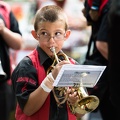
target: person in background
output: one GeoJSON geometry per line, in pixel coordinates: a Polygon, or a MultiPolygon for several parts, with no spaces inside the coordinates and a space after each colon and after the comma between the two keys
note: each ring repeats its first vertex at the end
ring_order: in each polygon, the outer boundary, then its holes
{"type": "Polygon", "coordinates": [[[108,14],[110,7],[111,1],[109,0],[108,2],[107,0],[101,1],[102,10],[101,8],[100,11],[101,9],[98,19],[94,20],[91,16],[89,10],[91,10],[92,0],[86,0],[85,5],[86,10],[86,14],[85,15],[89,25],[91,25],[92,34],[91,35],[90,40],[88,44],[88,50],[86,55],[86,59],[84,63],[82,64],[93,65],[100,65],[107,66],[106,69],[95,87],[93,88],[89,88],[87,89],[90,95],[91,94],[98,96],[100,100],[100,104],[98,108],[98,110],[99,110],[103,120],[113,120],[116,115],[116,111],[114,109],[113,105],[110,100],[110,91],[109,87],[108,72],[108,52],[109,54],[108,48],[108,44],[109,40],[108,33],[109,28],[108,21],[108,14]],[[106,5],[105,3],[106,1],[106,5]]]}
{"type": "Polygon", "coordinates": [[[90,9],[89,13],[91,18],[93,21],[97,21],[101,13],[102,6],[103,8],[104,6],[108,1],[109,0],[92,0],[94,1],[88,0],[89,6],[90,4],[90,9]]]}
{"type": "Polygon", "coordinates": [[[119,55],[120,47],[119,43],[120,37],[119,33],[120,31],[120,8],[119,10],[120,6],[120,1],[118,0],[113,0],[111,6],[108,16],[109,28],[109,45],[108,43],[109,52],[108,56],[109,64],[108,63],[109,70],[108,72],[109,76],[108,81],[109,79],[110,95],[110,99],[114,107],[114,110],[116,113],[115,119],[118,120],[120,119],[119,111],[120,105],[119,106],[120,96],[119,98],[120,94],[120,78],[119,74],[120,64],[120,59],[119,55]]]}
{"type": "Polygon", "coordinates": [[[88,18],[86,19],[90,19],[95,22],[98,21],[99,18],[103,12],[104,10],[104,12],[108,10],[107,9],[109,6],[108,1],[110,0],[85,0],[84,2],[85,8],[83,10],[84,15],[88,18]]]}
{"type": "Polygon", "coordinates": [[[12,62],[10,58],[10,49],[19,50],[21,48],[23,39],[22,40],[21,32],[20,32],[18,23],[12,12],[10,7],[7,3],[0,0],[0,63],[0,97],[0,119],[3,120],[9,120],[10,113],[13,107],[15,107],[11,105],[15,105],[15,100],[13,100],[13,93],[12,88],[10,83],[11,71],[12,73],[11,68],[12,67],[11,62],[12,62]]]}
{"type": "Polygon", "coordinates": [[[85,114],[77,113],[75,112],[70,109],[69,106],[74,105],[78,99],[78,96],[74,89],[70,88],[69,87],[65,93],[69,95],[68,96],[67,100],[64,99],[64,92],[60,91],[53,86],[54,81],[56,78],[61,68],[64,64],[78,64],[76,61],[66,55],[69,59],[67,60],[61,55],[59,56],[59,54],[64,54],[65,53],[61,50],[64,43],[67,40],[71,33],[68,26],[67,18],[62,8],[58,6],[54,5],[48,5],[50,6],[45,6],[39,9],[36,13],[34,21],[34,28],[31,32],[34,38],[39,42],[38,46],[34,49],[32,53],[24,57],[16,67],[13,72],[12,75],[11,80],[12,78],[13,87],[17,100],[16,115],[15,113],[16,119],[17,120],[37,120],[76,120],[76,118],[80,118],[85,114]],[[57,60],[55,56],[58,55],[60,60],[59,62],[52,65],[53,64],[55,59],[57,60]],[[58,94],[55,96],[53,95],[58,94]],[[51,70],[49,69],[52,68],[51,70]],[[58,98],[55,97],[57,96],[58,98]]]}

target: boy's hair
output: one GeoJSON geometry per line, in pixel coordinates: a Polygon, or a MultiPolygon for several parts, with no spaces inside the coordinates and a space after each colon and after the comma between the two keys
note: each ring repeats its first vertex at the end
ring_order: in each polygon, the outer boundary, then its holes
{"type": "Polygon", "coordinates": [[[68,25],[67,18],[62,8],[56,5],[47,5],[49,6],[45,6],[37,11],[36,16],[35,14],[34,28],[37,32],[38,28],[38,24],[41,22],[56,22],[54,21],[59,20],[63,21],[64,25],[65,23],[65,30],[69,29],[68,28],[68,25]]]}

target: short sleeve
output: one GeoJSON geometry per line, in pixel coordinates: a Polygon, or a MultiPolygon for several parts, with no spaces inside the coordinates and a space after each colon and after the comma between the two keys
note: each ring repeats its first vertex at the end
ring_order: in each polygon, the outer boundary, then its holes
{"type": "Polygon", "coordinates": [[[100,27],[98,32],[97,39],[97,40],[102,41],[103,41],[107,42],[108,38],[108,17],[107,19],[108,15],[107,12],[105,15],[104,13],[103,19],[102,19],[100,27]]]}
{"type": "Polygon", "coordinates": [[[17,20],[12,12],[10,12],[10,30],[14,32],[19,33],[21,35],[23,34],[21,33],[19,28],[19,24],[17,20]]]}
{"type": "Polygon", "coordinates": [[[37,78],[37,73],[35,68],[32,64],[31,60],[27,57],[25,57],[17,66],[14,70],[11,77],[12,83],[13,85],[13,89],[17,98],[17,100],[21,108],[22,109],[23,109],[29,97],[30,93],[34,91],[36,88],[37,90],[38,85],[37,78]]]}

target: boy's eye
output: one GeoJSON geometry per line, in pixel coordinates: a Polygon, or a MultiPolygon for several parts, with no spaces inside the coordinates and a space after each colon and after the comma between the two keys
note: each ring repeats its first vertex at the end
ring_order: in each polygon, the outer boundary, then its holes
{"type": "Polygon", "coordinates": [[[46,32],[41,32],[40,35],[47,36],[48,36],[48,33],[46,32]]]}
{"type": "Polygon", "coordinates": [[[58,36],[62,34],[61,32],[57,32],[56,31],[55,36],[58,36]]]}

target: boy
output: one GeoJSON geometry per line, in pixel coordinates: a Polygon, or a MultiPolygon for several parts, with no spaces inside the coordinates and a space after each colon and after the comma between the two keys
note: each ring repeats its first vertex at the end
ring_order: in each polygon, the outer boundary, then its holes
{"type": "MultiPolygon", "coordinates": [[[[56,48],[55,49],[56,54],[63,52],[61,51],[63,44],[67,39],[70,35],[70,30],[68,30],[68,27],[66,17],[63,11],[60,7],[53,5],[49,5],[51,6],[46,6],[41,9],[38,10],[35,17],[34,26],[34,30],[31,32],[33,36],[39,43],[39,44],[35,50],[29,55],[24,58],[18,65],[12,74],[12,78],[13,86],[18,102],[18,104],[16,110],[16,120],[69,120],[76,120],[76,116],[78,119],[84,115],[78,114],[79,113],[72,114],[66,102],[58,106],[56,101],[54,97],[54,92],[50,92],[54,90],[53,83],[57,76],[62,66],[62,65],[67,64],[74,63],[72,64],[77,64],[73,59],[69,58],[69,61],[64,60],[59,62],[53,67],[52,72],[51,72],[47,74],[47,72],[54,60],[54,56],[55,56],[52,48],[56,48]]],[[[74,104],[78,99],[77,93],[72,89],[68,89],[67,93],[70,93],[68,98],[69,104],[74,104]]]]}

